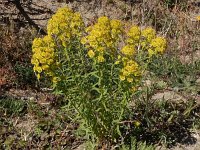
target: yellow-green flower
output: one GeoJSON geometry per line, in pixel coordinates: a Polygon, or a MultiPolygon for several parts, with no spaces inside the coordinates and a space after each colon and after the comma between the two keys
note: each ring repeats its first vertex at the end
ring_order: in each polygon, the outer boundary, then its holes
{"type": "Polygon", "coordinates": [[[118,60],[114,63],[117,65],[121,62],[118,60]]]}
{"type": "Polygon", "coordinates": [[[118,20],[112,20],[110,21],[112,36],[112,38],[116,38],[117,37],[123,32],[122,23],[118,20]]]}
{"type": "Polygon", "coordinates": [[[42,71],[42,67],[38,66],[34,66],[33,68],[34,72],[41,73],[42,71]]]}
{"type": "Polygon", "coordinates": [[[133,83],[133,78],[129,78],[131,77],[127,78],[127,81],[131,83],[132,81],[133,83]]]}
{"type": "Polygon", "coordinates": [[[37,78],[39,81],[40,78],[40,74],[37,74],[37,78]]]}
{"type": "Polygon", "coordinates": [[[196,19],[198,21],[200,21],[200,16],[197,16],[196,19]]]}
{"type": "Polygon", "coordinates": [[[137,89],[137,87],[136,86],[132,86],[130,90],[130,91],[134,93],[137,89]]]}
{"type": "Polygon", "coordinates": [[[151,49],[148,49],[148,53],[149,57],[151,57],[157,53],[153,50],[151,49]]]}
{"type": "Polygon", "coordinates": [[[127,34],[128,36],[127,43],[133,45],[137,45],[139,42],[141,34],[140,28],[137,26],[132,26],[128,33],[127,34]]]}
{"type": "Polygon", "coordinates": [[[83,44],[86,44],[87,42],[87,40],[84,36],[81,40],[82,45],[83,44]]]}
{"type": "Polygon", "coordinates": [[[125,59],[124,58],[123,67],[124,68],[122,68],[119,76],[120,80],[124,81],[125,80],[130,83],[135,82],[137,82],[138,78],[140,78],[141,72],[139,68],[139,66],[134,60],[128,59],[129,60],[125,59]]]}
{"type": "Polygon", "coordinates": [[[143,38],[144,37],[146,41],[150,43],[152,40],[153,39],[156,37],[156,33],[154,29],[150,27],[147,27],[149,28],[144,28],[146,29],[142,30],[141,34],[143,38]]]}
{"type": "Polygon", "coordinates": [[[162,54],[166,48],[166,43],[167,43],[165,38],[161,37],[157,37],[151,41],[150,45],[152,49],[155,49],[153,50],[157,53],[161,53],[162,54]]]}
{"type": "Polygon", "coordinates": [[[97,58],[98,62],[104,62],[105,60],[103,56],[104,55],[99,55],[97,58]]]}
{"type": "MultiPolygon", "coordinates": [[[[81,43],[85,45],[86,47],[87,48],[92,49],[95,54],[95,56],[93,56],[99,62],[104,62],[105,60],[104,55],[110,55],[112,56],[116,54],[117,52],[117,47],[121,36],[123,32],[123,27],[120,21],[118,20],[111,20],[107,17],[103,16],[103,17],[98,18],[98,22],[95,25],[87,27],[86,32],[89,34],[81,39],[81,43]]],[[[91,54],[89,55],[92,56],[91,54]]]]}
{"type": "Polygon", "coordinates": [[[88,52],[88,56],[91,58],[92,58],[96,55],[95,54],[93,50],[89,50],[88,52]]]}
{"type": "Polygon", "coordinates": [[[59,80],[60,82],[60,78],[58,77],[53,77],[52,80],[52,81],[55,85],[59,80]]]}
{"type": "Polygon", "coordinates": [[[57,11],[48,22],[47,29],[48,35],[53,36],[54,36],[61,41],[62,45],[62,46],[67,47],[69,42],[73,40],[73,38],[76,38],[81,36],[84,30],[84,23],[81,17],[80,13],[75,13],[70,9],[67,7],[63,7],[65,8],[59,8],[57,11]]]}
{"type": "Polygon", "coordinates": [[[45,71],[47,73],[51,70],[50,68],[53,64],[55,60],[55,53],[54,48],[55,50],[55,45],[54,41],[52,37],[47,35],[43,38],[35,38],[33,42],[32,49],[33,55],[31,61],[31,62],[34,66],[33,69],[35,73],[36,73],[39,79],[40,76],[38,74],[39,74],[43,71],[45,71]]]}
{"type": "Polygon", "coordinates": [[[134,46],[130,45],[127,45],[123,47],[121,51],[122,53],[123,54],[127,56],[133,56],[134,53],[135,55],[135,50],[134,46]]]}
{"type": "Polygon", "coordinates": [[[138,121],[134,121],[133,123],[135,127],[138,127],[142,124],[138,121]]]}
{"type": "Polygon", "coordinates": [[[121,81],[124,81],[125,80],[125,76],[124,75],[120,75],[119,77],[121,81]]]}

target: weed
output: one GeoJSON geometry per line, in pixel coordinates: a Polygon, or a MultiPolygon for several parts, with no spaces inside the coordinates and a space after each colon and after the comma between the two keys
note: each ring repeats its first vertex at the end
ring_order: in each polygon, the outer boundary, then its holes
{"type": "Polygon", "coordinates": [[[33,66],[29,64],[31,63],[26,62],[28,63],[24,62],[26,63],[18,62],[16,62],[15,67],[14,65],[15,71],[16,75],[17,73],[18,80],[16,81],[17,83],[15,84],[22,86],[27,85],[25,86],[30,85],[30,86],[32,85],[36,85],[37,80],[33,71],[32,67],[33,66]]]}
{"type": "Polygon", "coordinates": [[[184,144],[187,140],[194,141],[189,144],[193,144],[195,140],[190,131],[193,127],[193,123],[199,119],[199,106],[193,99],[185,103],[179,103],[167,101],[163,99],[155,102],[151,100],[151,91],[145,91],[146,96],[136,101],[135,105],[127,115],[130,116],[126,118],[128,124],[122,128],[123,132],[128,134],[124,136],[127,143],[130,139],[131,135],[135,135],[136,139],[139,141],[145,141],[150,144],[161,144],[165,145],[169,147],[173,146],[178,143],[184,144]],[[140,126],[136,129],[133,125],[134,121],[140,122],[140,126]],[[189,137],[185,140],[184,137],[189,137]]]}
{"type": "Polygon", "coordinates": [[[172,87],[177,87],[181,89],[184,88],[188,88],[192,86],[195,86],[195,82],[198,77],[200,68],[200,63],[199,61],[191,63],[192,64],[182,64],[179,59],[175,58],[175,57],[173,58],[166,56],[162,58],[157,58],[152,61],[149,65],[148,67],[151,72],[155,73],[155,76],[161,77],[164,81],[168,82],[172,87]]]}
{"type": "Polygon", "coordinates": [[[25,102],[21,100],[11,99],[13,98],[9,99],[11,98],[3,98],[5,99],[1,99],[0,102],[1,114],[3,114],[3,113],[10,116],[11,114],[11,116],[16,115],[23,115],[27,110],[27,106],[26,102],[25,102]]]}

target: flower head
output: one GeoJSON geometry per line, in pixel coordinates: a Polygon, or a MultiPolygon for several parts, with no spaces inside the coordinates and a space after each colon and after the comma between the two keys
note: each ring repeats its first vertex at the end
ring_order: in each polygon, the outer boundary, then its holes
{"type": "Polygon", "coordinates": [[[127,56],[133,56],[134,52],[135,54],[135,49],[133,45],[127,45],[123,47],[121,51],[122,53],[123,54],[127,56]]]}
{"type": "Polygon", "coordinates": [[[67,7],[63,7],[65,8],[59,8],[57,11],[48,22],[47,29],[48,35],[57,37],[61,42],[62,44],[62,46],[66,47],[70,41],[74,38],[80,37],[82,35],[84,28],[84,23],[81,17],[80,13],[75,13],[70,9],[67,7]]]}
{"type": "Polygon", "coordinates": [[[198,21],[200,21],[200,16],[197,16],[196,19],[198,21]]]}
{"type": "Polygon", "coordinates": [[[157,37],[151,41],[150,45],[153,50],[157,53],[161,53],[162,54],[166,48],[166,39],[162,37],[157,37]]]}
{"type": "Polygon", "coordinates": [[[131,28],[127,34],[128,36],[127,43],[133,45],[137,45],[139,42],[141,34],[140,28],[138,26],[135,26],[131,27],[131,28]]]}
{"type": "Polygon", "coordinates": [[[96,55],[95,54],[93,50],[89,50],[88,52],[88,56],[91,58],[92,58],[96,55]]]}
{"type": "Polygon", "coordinates": [[[150,27],[147,27],[149,28],[144,28],[146,29],[142,30],[141,34],[143,38],[144,37],[147,42],[151,42],[153,38],[154,39],[156,37],[156,33],[154,29],[150,27]]]}
{"type": "MultiPolygon", "coordinates": [[[[101,62],[105,61],[104,55],[112,55],[117,53],[117,46],[120,39],[120,35],[121,35],[123,31],[121,22],[118,20],[111,20],[107,17],[104,16],[99,18],[97,23],[95,25],[87,27],[86,31],[88,34],[88,35],[82,38],[81,41],[86,47],[92,50],[95,54],[96,55],[92,57],[94,57],[99,61],[97,62],[101,62]]],[[[88,54],[90,53],[89,57],[92,56],[91,50],[88,54]]]]}
{"type": "MultiPolygon", "coordinates": [[[[54,64],[55,60],[55,45],[54,41],[52,37],[47,35],[43,38],[35,38],[33,42],[32,49],[33,55],[31,61],[31,62],[34,66],[33,70],[37,73],[35,74],[39,74],[43,71],[46,71],[44,72],[49,73],[51,69],[50,69],[53,64],[54,64]]],[[[39,77],[41,76],[37,75],[39,79],[39,77]]]]}
{"type": "Polygon", "coordinates": [[[133,60],[129,59],[125,61],[123,65],[123,69],[122,67],[121,72],[119,78],[120,76],[120,80],[124,81],[126,79],[129,83],[136,82],[139,77],[140,77],[141,73],[139,67],[139,65],[133,60]]]}

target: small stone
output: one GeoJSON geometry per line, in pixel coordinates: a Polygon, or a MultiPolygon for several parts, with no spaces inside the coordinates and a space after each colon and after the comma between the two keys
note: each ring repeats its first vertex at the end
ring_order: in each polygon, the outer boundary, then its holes
{"type": "Polygon", "coordinates": [[[196,81],[197,84],[200,84],[200,79],[199,77],[196,81]]]}
{"type": "Polygon", "coordinates": [[[146,86],[151,86],[152,84],[153,83],[149,80],[146,80],[145,82],[146,86]]]}
{"type": "Polygon", "coordinates": [[[174,101],[174,102],[181,101],[186,102],[187,100],[180,95],[179,95],[172,91],[164,91],[166,92],[157,93],[154,95],[152,97],[153,100],[163,100],[161,99],[165,100],[169,101],[167,100],[174,101]]]}
{"type": "Polygon", "coordinates": [[[34,101],[36,99],[34,97],[30,97],[29,99],[30,101],[34,101]]]}
{"type": "Polygon", "coordinates": [[[83,144],[79,145],[75,150],[86,150],[86,146],[84,142],[83,144]]]}

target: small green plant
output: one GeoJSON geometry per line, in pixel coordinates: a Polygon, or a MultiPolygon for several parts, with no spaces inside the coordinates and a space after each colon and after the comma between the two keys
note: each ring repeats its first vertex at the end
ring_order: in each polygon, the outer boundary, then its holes
{"type": "Polygon", "coordinates": [[[0,103],[1,113],[4,113],[8,115],[19,115],[24,113],[25,110],[26,112],[26,107],[27,107],[25,102],[21,100],[17,100],[12,98],[7,98],[3,99],[0,99],[0,103]]]}
{"type": "Polygon", "coordinates": [[[27,85],[35,85],[35,84],[37,80],[37,78],[36,78],[32,69],[32,67],[30,63],[24,63],[16,62],[15,67],[14,65],[15,69],[15,73],[17,74],[18,78],[17,83],[18,81],[17,86],[18,84],[21,85],[26,84],[26,86],[28,82],[29,84],[27,85]]]}
{"type": "Polygon", "coordinates": [[[164,4],[169,8],[173,8],[177,5],[178,5],[182,8],[180,9],[185,9],[187,5],[188,1],[189,0],[163,0],[164,4]]]}
{"type": "Polygon", "coordinates": [[[57,12],[49,21],[47,27],[48,34],[43,38],[36,38],[33,42],[33,54],[31,62],[34,66],[34,70],[39,80],[43,73],[51,78],[56,94],[60,94],[65,95],[65,99],[69,101],[69,106],[76,110],[77,116],[81,125],[80,126],[84,128],[86,137],[94,142],[96,142],[102,146],[106,143],[109,145],[116,141],[121,136],[120,127],[120,122],[122,119],[124,114],[128,109],[128,104],[132,99],[132,97],[139,84],[147,63],[151,60],[152,56],[162,54],[166,47],[166,42],[165,38],[156,36],[155,30],[149,27],[142,30],[137,26],[132,26],[128,32],[126,33],[122,22],[118,20],[112,20],[107,17],[100,17],[97,22],[97,23],[86,28],[79,13],[75,13],[68,8],[60,8],[57,12]]]}
{"type": "Polygon", "coordinates": [[[156,74],[155,75],[162,78],[166,81],[173,87],[177,87],[181,89],[185,88],[187,90],[193,90],[189,88],[196,86],[195,83],[196,85],[195,81],[197,80],[199,72],[200,66],[200,61],[196,61],[189,64],[182,64],[178,58],[166,56],[161,58],[156,58],[151,61],[148,66],[148,70],[152,70],[150,71],[156,74]]]}
{"type": "Polygon", "coordinates": [[[146,142],[137,142],[137,140],[136,139],[132,137],[129,145],[125,145],[125,144],[120,147],[120,150],[155,150],[155,147],[151,145],[147,145],[146,142]]]}
{"type": "Polygon", "coordinates": [[[140,98],[132,108],[125,119],[126,120],[137,120],[141,124],[137,130],[130,125],[126,128],[122,128],[128,133],[124,138],[126,143],[130,143],[130,137],[134,135],[138,141],[145,141],[149,144],[161,144],[167,147],[171,147],[179,143],[184,143],[184,138],[181,138],[180,136],[193,138],[190,131],[195,124],[198,128],[199,114],[199,105],[195,101],[190,99],[188,102],[182,102],[176,103],[178,102],[167,101],[164,99],[160,99],[156,101],[152,101],[151,96],[155,92],[151,89],[145,91],[146,96],[139,96],[140,98]]]}

